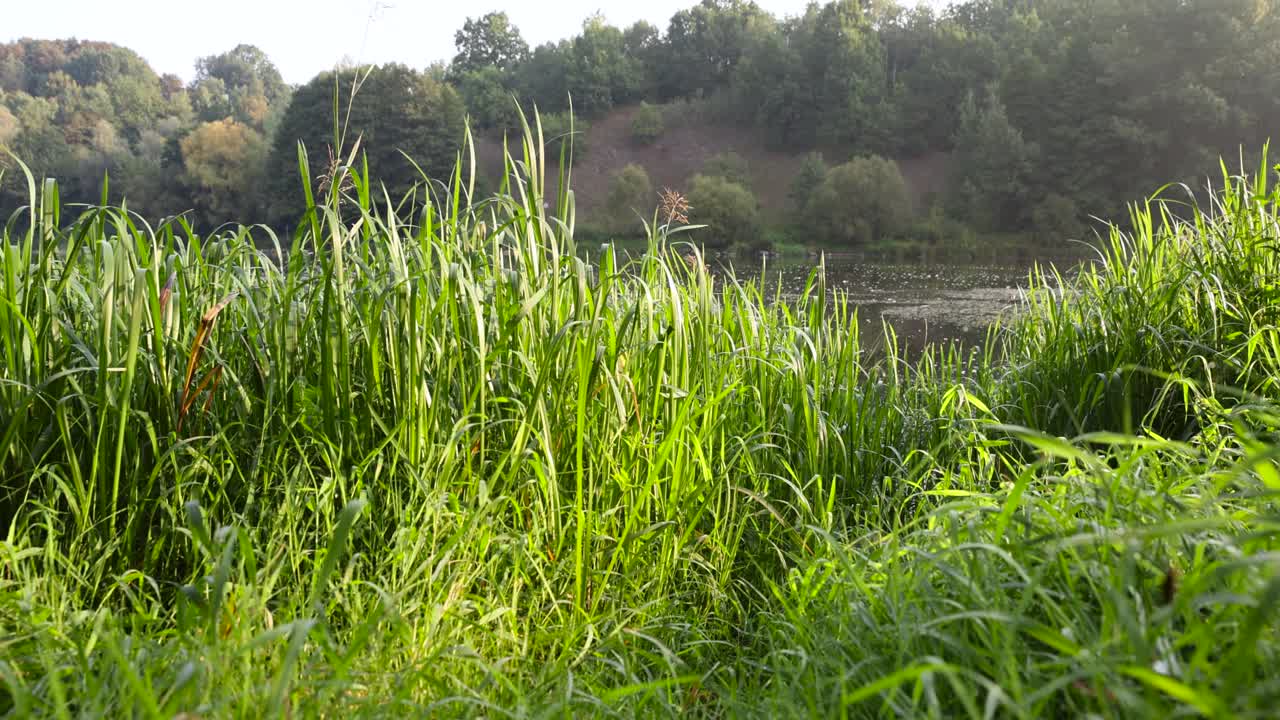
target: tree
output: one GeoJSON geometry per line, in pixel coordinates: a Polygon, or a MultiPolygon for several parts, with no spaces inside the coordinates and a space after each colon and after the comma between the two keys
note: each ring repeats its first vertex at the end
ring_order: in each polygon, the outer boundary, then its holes
{"type": "Polygon", "coordinates": [[[791,224],[796,230],[809,235],[817,235],[820,231],[809,211],[811,202],[826,179],[830,170],[822,154],[818,152],[810,152],[803,157],[800,167],[792,180],[788,196],[791,207],[791,224]]]}
{"type": "Polygon", "coordinates": [[[519,126],[518,109],[511,90],[508,86],[507,76],[496,67],[487,67],[477,70],[466,72],[458,79],[457,88],[463,99],[472,122],[476,127],[487,130],[508,130],[519,126]]]}
{"type": "Polygon", "coordinates": [[[17,136],[21,129],[19,121],[4,104],[0,101],[0,149],[7,149],[17,136]]]}
{"type": "Polygon", "coordinates": [[[27,74],[25,66],[17,53],[13,49],[0,47],[0,91],[10,92],[27,91],[27,74]]]}
{"type": "Polygon", "coordinates": [[[728,84],[732,72],[750,45],[751,35],[772,31],[774,19],[750,0],[703,0],[697,6],[674,14],[668,26],[666,51],[659,73],[660,94],[664,97],[682,97],[709,93],[728,84]]]}
{"type": "Polygon", "coordinates": [[[665,122],[662,108],[642,102],[633,119],[631,129],[633,140],[642,145],[649,145],[655,142],[663,133],[665,129],[665,122]]]}
{"type": "Polygon", "coordinates": [[[335,158],[346,156],[359,138],[375,179],[385,185],[392,197],[397,199],[423,183],[419,168],[431,179],[444,180],[451,174],[464,131],[464,106],[455,89],[444,83],[399,64],[389,64],[367,72],[352,70],[324,73],[297,90],[277,130],[269,164],[269,176],[273,185],[272,216],[281,221],[293,219],[300,211],[297,172],[297,145],[300,141],[307,150],[314,176],[324,171],[330,151],[335,158]],[[337,126],[346,130],[343,147],[334,147],[334,95],[338,96],[337,126]],[[350,95],[358,77],[360,81],[353,103],[350,95]]]}
{"type": "Polygon", "coordinates": [[[57,175],[69,165],[71,154],[65,136],[56,123],[58,107],[56,102],[44,98],[34,97],[22,91],[6,95],[6,103],[20,129],[14,136],[10,144],[12,150],[38,175],[57,175]]]}
{"type": "Polygon", "coordinates": [[[132,50],[107,43],[94,42],[83,44],[69,56],[64,70],[81,86],[110,85],[123,77],[141,77],[153,74],[146,62],[132,50]]]}
{"type": "Polygon", "coordinates": [[[288,100],[289,89],[277,67],[260,48],[249,44],[241,44],[226,52],[202,58],[196,64],[196,81],[206,78],[219,78],[231,90],[251,89],[263,95],[270,104],[288,100]]]}
{"type": "Polygon", "coordinates": [[[196,80],[191,87],[190,94],[194,112],[203,121],[212,121],[234,116],[235,108],[232,98],[226,84],[222,79],[214,77],[207,77],[196,80]]]}
{"type": "Polygon", "coordinates": [[[229,221],[252,222],[257,211],[257,194],[246,190],[260,185],[266,145],[261,135],[251,128],[235,120],[229,118],[200,125],[180,142],[185,173],[205,220],[212,225],[229,221]]]}
{"type": "Polygon", "coordinates": [[[665,48],[658,28],[647,22],[642,20],[634,23],[623,31],[624,51],[627,57],[634,61],[641,75],[640,96],[652,99],[656,96],[656,73],[665,48]]]}
{"type": "Polygon", "coordinates": [[[906,183],[896,163],[878,156],[857,157],[831,170],[809,200],[806,213],[820,239],[847,246],[863,246],[896,236],[905,230],[911,219],[911,202],[906,183]]]}
{"type": "Polygon", "coordinates": [[[627,228],[638,228],[641,218],[648,219],[648,215],[655,204],[653,190],[648,174],[642,166],[635,164],[628,164],[615,173],[611,181],[606,206],[612,226],[620,230],[627,228]]]}
{"type": "Polygon", "coordinates": [[[821,152],[810,152],[803,157],[800,167],[792,181],[790,191],[788,196],[794,210],[798,213],[802,213],[815,192],[825,180],[829,172],[829,168],[821,152]]]}
{"type": "Polygon", "coordinates": [[[625,39],[621,31],[605,22],[602,17],[595,15],[584,23],[582,33],[571,41],[570,60],[566,81],[575,111],[587,117],[597,116],[620,104],[626,104],[639,98],[645,84],[645,75],[639,60],[627,55],[625,39]]]}
{"type": "Polygon", "coordinates": [[[452,63],[454,71],[459,75],[491,67],[505,72],[512,70],[529,56],[529,46],[504,12],[491,12],[477,19],[467,18],[462,29],[455,34],[456,55],[452,63]]]}
{"type": "Polygon", "coordinates": [[[691,179],[689,197],[691,222],[708,227],[698,231],[696,237],[706,243],[708,247],[721,249],[728,248],[750,249],[759,247],[766,242],[759,216],[758,201],[749,189],[724,177],[697,175],[691,179]]]}
{"type": "Polygon", "coordinates": [[[283,110],[289,99],[290,91],[278,69],[263,51],[253,45],[241,44],[227,52],[202,58],[197,62],[195,79],[192,85],[192,104],[199,117],[206,122],[231,117],[260,131],[266,130],[283,110]]]}
{"type": "Polygon", "coordinates": [[[821,113],[816,137],[820,143],[851,144],[864,150],[884,150],[874,140],[885,135],[883,124],[874,120],[885,116],[881,104],[886,92],[886,73],[883,48],[861,0],[837,0],[826,5],[815,15],[811,13],[806,19],[812,24],[801,32],[808,45],[801,52],[814,96],[814,103],[821,113]]]}
{"type": "Polygon", "coordinates": [[[980,108],[971,94],[961,110],[960,128],[957,133],[951,171],[952,207],[962,216],[984,229],[999,230],[1024,228],[1029,220],[1030,177],[1034,169],[1035,147],[1024,140],[1020,131],[1009,121],[1003,105],[993,89],[989,89],[984,105],[980,108]]]}
{"type": "Polygon", "coordinates": [[[572,45],[566,40],[557,44],[549,43],[538,46],[527,61],[521,64],[514,72],[514,84],[520,98],[544,112],[560,112],[568,109],[569,99],[569,88],[567,80],[572,64],[572,45]]]}
{"type": "Polygon", "coordinates": [[[791,31],[789,26],[781,32],[768,34],[758,37],[732,73],[731,95],[740,117],[751,118],[764,133],[766,142],[772,147],[786,149],[810,147],[816,142],[818,121],[811,90],[806,79],[800,56],[790,36],[791,31]]]}
{"type": "MultiPolygon", "coordinates": [[[[968,93],[997,80],[1001,71],[997,44],[991,37],[969,31],[951,16],[937,17],[927,8],[919,8],[897,17],[884,34],[889,72],[888,84],[898,105],[897,133],[900,150],[908,154],[951,149],[959,122],[959,109],[968,93]]],[[[1016,65],[1018,79],[1038,77],[1041,65],[1033,53],[1020,58],[1016,65]]]]}
{"type": "MultiPolygon", "coordinates": [[[[191,209],[199,203],[195,197],[196,191],[191,186],[192,179],[184,167],[180,140],[167,137],[158,130],[148,130],[142,134],[132,153],[121,156],[111,170],[111,188],[127,202],[130,209],[150,219],[172,216],[191,209]],[[182,181],[174,182],[175,177],[182,181]]],[[[258,182],[253,186],[237,188],[242,195],[259,187],[261,178],[255,178],[258,182]]],[[[198,222],[202,218],[192,218],[198,222]]]]}
{"type": "Polygon", "coordinates": [[[114,82],[110,87],[109,92],[114,108],[115,120],[131,140],[135,140],[143,130],[153,125],[161,116],[164,106],[160,93],[158,79],[153,75],[149,77],[123,77],[114,82]]]}

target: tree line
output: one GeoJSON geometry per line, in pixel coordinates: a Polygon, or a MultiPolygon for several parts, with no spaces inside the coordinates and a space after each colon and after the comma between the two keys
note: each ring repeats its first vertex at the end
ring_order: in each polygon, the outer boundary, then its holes
{"type": "MultiPolygon", "coordinates": [[[[779,19],[746,0],[704,0],[674,15],[664,30],[644,21],[620,29],[593,15],[572,38],[531,48],[502,12],[470,19],[458,30],[453,61],[419,70],[401,66],[338,69],[291,89],[264,53],[247,44],[199,61],[193,82],[158,75],[129,49],[99,42],[26,40],[0,46],[0,146],[11,150],[40,174],[56,175],[69,201],[96,202],[105,173],[113,195],[152,219],[188,210],[203,228],[231,221],[287,223],[300,209],[295,143],[306,142],[314,168],[342,160],[348,148],[332,148],[335,80],[341,124],[370,156],[370,164],[394,197],[450,170],[468,114],[476,131],[497,135],[518,124],[513,98],[563,129],[570,111],[587,123],[616,108],[643,103],[634,128],[637,142],[655,142],[674,113],[699,111],[719,122],[749,125],[770,148],[807,155],[792,189],[796,227],[850,244],[884,233],[903,221],[897,180],[881,158],[945,156],[946,190],[925,207],[983,231],[1077,232],[1086,214],[1120,216],[1125,204],[1167,181],[1194,181],[1239,146],[1259,147],[1280,119],[1280,21],[1275,0],[975,0],[936,10],[904,7],[888,0],[844,0],[811,4],[798,16],[779,19]],[[892,193],[850,210],[847,194],[884,185],[892,193]]],[[[702,194],[746,205],[724,175],[701,174],[702,194]]],[[[0,188],[0,208],[13,209],[24,197],[11,166],[0,188]]]]}

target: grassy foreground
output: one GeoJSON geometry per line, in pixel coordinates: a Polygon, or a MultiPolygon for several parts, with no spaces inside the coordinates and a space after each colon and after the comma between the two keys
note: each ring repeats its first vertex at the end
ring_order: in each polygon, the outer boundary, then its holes
{"type": "Polygon", "coordinates": [[[721,284],[670,248],[677,231],[655,221],[647,255],[586,265],[573,247],[573,204],[563,175],[548,188],[536,129],[514,159],[498,196],[470,202],[462,172],[430,202],[388,211],[363,169],[341,169],[283,254],[256,248],[282,242],[255,228],[199,239],[175,221],[153,229],[120,208],[61,209],[55,187],[33,188],[31,211],[6,227],[0,305],[0,715],[21,717],[604,716],[1264,717],[1280,704],[1280,512],[1280,258],[1280,194],[1268,186],[1269,169],[1227,181],[1204,213],[1177,220],[1158,205],[1135,210],[1135,232],[1111,236],[1105,263],[1058,289],[1038,275],[1027,314],[972,356],[942,348],[911,364],[865,351],[849,311],[817,274],[797,304],[773,303],[755,285],[721,284]]]}

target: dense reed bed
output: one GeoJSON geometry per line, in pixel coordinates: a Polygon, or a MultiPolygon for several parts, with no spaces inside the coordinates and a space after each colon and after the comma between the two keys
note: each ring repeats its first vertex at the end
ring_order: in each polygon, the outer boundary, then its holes
{"type": "Polygon", "coordinates": [[[565,172],[550,179],[536,123],[510,158],[500,192],[474,198],[465,155],[453,180],[400,203],[380,195],[365,167],[337,167],[292,238],[249,227],[200,238],[179,220],[152,226],[120,207],[60,208],[56,186],[31,187],[32,207],[7,225],[0,302],[0,557],[0,713],[15,716],[776,716],[1148,716],[1153,713],[1261,716],[1280,699],[1277,653],[1276,377],[1280,377],[1278,198],[1265,165],[1255,177],[1227,177],[1205,212],[1178,218],[1160,204],[1135,209],[1134,232],[1110,237],[1104,264],[1058,286],[1034,277],[1028,312],[975,352],[938,347],[912,362],[864,347],[852,309],[825,287],[820,267],[798,302],[775,302],[757,285],[711,279],[681,229],[655,214],[645,256],[584,262],[573,242],[573,198],[565,172]]]}

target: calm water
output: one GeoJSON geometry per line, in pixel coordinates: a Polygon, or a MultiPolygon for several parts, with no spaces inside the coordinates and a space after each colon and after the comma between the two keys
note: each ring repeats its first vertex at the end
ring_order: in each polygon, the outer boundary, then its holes
{"type": "MultiPolygon", "coordinates": [[[[881,338],[881,321],[890,322],[909,352],[921,350],[929,342],[960,340],[965,343],[981,343],[992,321],[1018,312],[1034,261],[1028,260],[1000,264],[934,260],[914,263],[888,262],[862,258],[828,256],[825,263],[828,289],[847,294],[851,305],[857,306],[866,339],[881,338]]],[[[764,264],[765,285],[772,291],[780,285],[784,297],[794,297],[802,292],[816,261],[768,259],[764,264]]],[[[762,269],[761,259],[719,257],[707,261],[715,274],[726,275],[731,271],[741,280],[759,280],[762,269]]],[[[1042,266],[1052,263],[1066,273],[1080,264],[1079,258],[1041,259],[1042,266]]]]}

